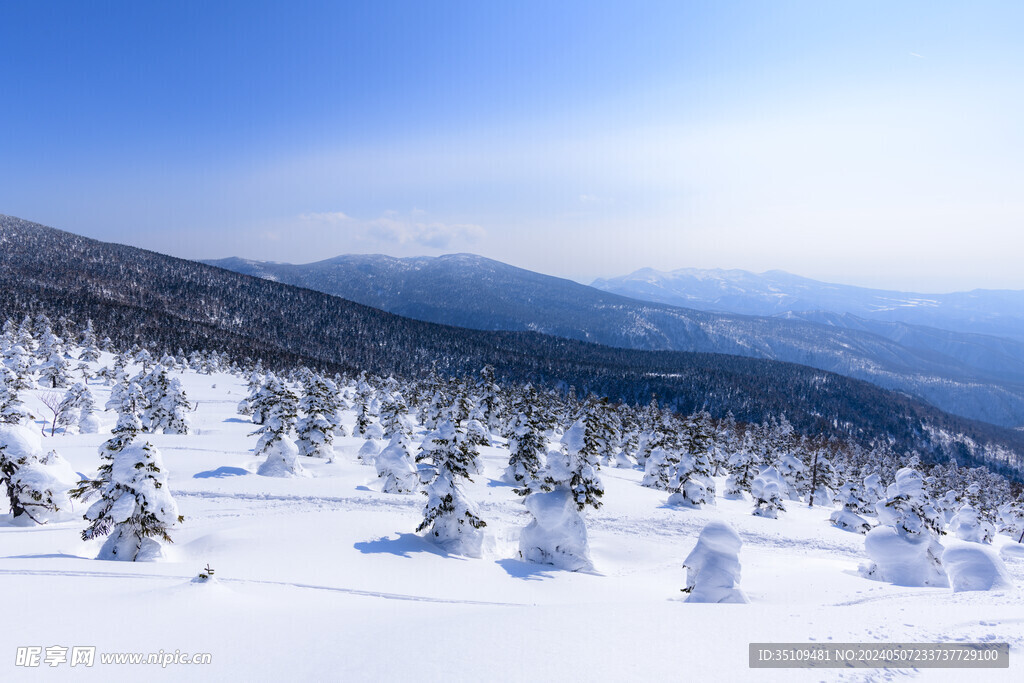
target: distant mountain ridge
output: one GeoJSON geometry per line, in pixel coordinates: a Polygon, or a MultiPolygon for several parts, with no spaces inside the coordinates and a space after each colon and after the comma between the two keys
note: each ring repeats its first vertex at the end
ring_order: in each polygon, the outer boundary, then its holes
{"type": "Polygon", "coordinates": [[[918,396],[947,411],[1009,427],[1024,426],[1024,342],[879,321],[860,321],[807,313],[773,317],[715,313],[631,298],[469,254],[456,254],[437,257],[397,258],[379,255],[345,255],[302,266],[240,259],[221,259],[204,263],[327,293],[419,320],[486,330],[529,330],[623,348],[724,353],[799,363],[861,379],[918,396]]]}
{"type": "Polygon", "coordinates": [[[61,335],[76,334],[85,318],[93,319],[98,336],[110,335],[122,348],[143,343],[158,353],[198,349],[226,352],[236,359],[261,358],[268,368],[295,368],[299,363],[328,370],[421,376],[431,370],[468,377],[490,363],[500,381],[532,382],[546,389],[575,389],[634,403],[649,403],[653,394],[663,406],[686,413],[703,408],[720,417],[731,411],[740,420],[760,421],[784,414],[799,432],[814,435],[840,435],[865,445],[882,440],[900,452],[918,451],[928,462],[956,459],[961,466],[986,465],[1020,479],[1024,474],[1024,433],[944,413],[927,403],[860,381],[798,365],[731,355],[619,349],[528,332],[488,332],[419,322],[329,295],[123,245],[104,243],[0,214],[0,319],[47,313],[61,335]]]}
{"type": "Polygon", "coordinates": [[[769,316],[791,313],[825,312],[852,315],[869,320],[920,325],[958,332],[1004,336],[1024,342],[1024,290],[977,290],[944,294],[928,294],[875,289],[822,282],[776,270],[758,274],[742,270],[704,269],[685,268],[667,272],[644,268],[625,276],[595,280],[591,286],[604,291],[643,300],[703,310],[769,316]]]}

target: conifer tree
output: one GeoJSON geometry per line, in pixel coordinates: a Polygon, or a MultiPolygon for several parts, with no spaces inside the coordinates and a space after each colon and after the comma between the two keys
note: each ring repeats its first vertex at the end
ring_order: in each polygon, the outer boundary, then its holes
{"type": "Polygon", "coordinates": [[[83,481],[73,492],[73,496],[87,500],[94,495],[100,496],[84,513],[89,525],[82,534],[83,540],[108,536],[97,558],[104,560],[141,561],[158,559],[161,555],[160,541],[172,543],[169,532],[172,527],[183,520],[167,487],[167,475],[158,450],[148,442],[136,442],[135,438],[142,428],[134,413],[124,413],[120,417],[111,439],[99,448],[102,461],[96,480],[83,481]]]}
{"type": "Polygon", "coordinates": [[[382,492],[399,494],[412,493],[418,490],[420,484],[418,471],[405,441],[400,435],[396,434],[385,448],[375,457],[375,464],[378,476],[382,481],[382,492]]]}
{"type": "Polygon", "coordinates": [[[769,466],[762,469],[754,479],[751,492],[754,500],[754,508],[753,515],[773,519],[777,518],[778,512],[785,511],[783,500],[786,485],[781,475],[775,467],[769,466]]]}
{"type": "Polygon", "coordinates": [[[84,362],[89,363],[97,362],[100,358],[100,353],[93,327],[92,319],[88,319],[86,325],[81,335],[79,359],[84,362]]]}
{"type": "Polygon", "coordinates": [[[0,423],[0,487],[5,489],[10,513],[16,525],[26,520],[36,524],[44,524],[55,519],[69,508],[68,493],[76,478],[71,466],[53,450],[44,457],[39,434],[24,424],[14,423],[0,423]]]}
{"type": "Polygon", "coordinates": [[[434,432],[427,435],[416,458],[417,462],[427,462],[433,467],[434,475],[425,492],[428,498],[422,522],[417,528],[417,532],[430,528],[429,535],[437,542],[453,553],[480,557],[483,535],[480,529],[487,525],[479,516],[474,505],[466,498],[461,486],[461,480],[471,481],[469,474],[474,465],[474,455],[469,445],[450,421],[443,421],[434,432]]]}
{"type": "Polygon", "coordinates": [[[330,380],[314,373],[309,373],[303,382],[303,394],[297,408],[304,414],[297,422],[297,446],[300,455],[331,460],[334,456],[333,442],[338,424],[337,389],[330,380]]]}
{"type": "Polygon", "coordinates": [[[532,405],[527,402],[520,405],[521,412],[516,413],[509,427],[508,446],[510,455],[504,478],[507,482],[528,488],[532,485],[542,465],[541,456],[546,450],[546,441],[532,405]]]}

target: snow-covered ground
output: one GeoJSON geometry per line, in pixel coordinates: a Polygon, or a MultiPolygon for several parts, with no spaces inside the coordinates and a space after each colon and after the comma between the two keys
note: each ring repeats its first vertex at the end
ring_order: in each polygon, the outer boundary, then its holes
{"type": "MultiPolygon", "coordinates": [[[[363,439],[339,438],[337,462],[302,460],[311,477],[280,479],[257,476],[252,424],[235,411],[247,391],[239,377],[185,373],[181,379],[190,398],[198,403],[189,436],[142,434],[159,449],[169,472],[169,486],[185,518],[161,562],[95,561],[102,540],[82,542],[81,502],[73,520],[39,527],[11,526],[8,516],[0,516],[0,582],[3,597],[0,624],[0,680],[126,680],[470,680],[883,680],[916,677],[933,680],[1024,680],[1024,597],[1024,556],[1006,561],[1014,589],[954,593],[950,588],[907,588],[865,579],[856,570],[865,559],[864,536],[831,527],[830,509],[791,502],[777,520],[751,516],[751,501],[724,500],[700,511],[667,506],[667,493],[639,486],[641,471],[603,468],[604,506],[586,514],[594,572],[574,573],[518,560],[519,532],[531,519],[518,496],[500,478],[508,453],[499,447],[481,449],[486,472],[465,488],[488,526],[482,559],[449,556],[414,532],[422,516],[424,495],[382,494],[375,470],[355,458],[363,439]],[[749,642],[838,642],[1009,641],[1010,670],[749,670],[749,642]],[[726,520],[741,536],[742,589],[749,604],[684,603],[686,572],[681,566],[707,521],[726,520]],[[18,646],[96,646],[98,652],[211,653],[212,664],[120,665],[15,667],[18,646]],[[191,582],[207,564],[215,570],[214,582],[191,582]]],[[[103,412],[100,434],[44,437],[44,448],[58,450],[77,471],[89,476],[99,464],[97,446],[108,438],[116,416],[103,412]]],[[[107,401],[108,389],[92,383],[98,406],[107,401]]],[[[27,406],[37,409],[40,391],[26,393],[27,406]]],[[[1014,541],[1000,534],[996,548],[1014,541]]]]}

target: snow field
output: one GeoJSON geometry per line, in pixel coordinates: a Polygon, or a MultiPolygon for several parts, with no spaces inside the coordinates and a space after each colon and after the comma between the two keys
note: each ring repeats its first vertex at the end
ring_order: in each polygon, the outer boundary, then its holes
{"type": "MultiPolygon", "coordinates": [[[[520,498],[501,479],[509,455],[502,446],[480,448],[485,471],[464,488],[487,524],[481,559],[448,555],[413,531],[421,520],[425,495],[382,494],[375,468],[356,459],[364,439],[338,437],[335,463],[302,458],[309,477],[273,478],[255,474],[263,459],[252,456],[255,426],[236,413],[237,402],[248,394],[243,379],[186,372],[180,376],[190,399],[198,404],[190,435],[141,434],[160,450],[184,524],[172,531],[165,561],[140,563],[95,561],[103,540],[80,541],[85,504],[77,503],[73,520],[36,527],[15,527],[0,515],[0,569],[5,595],[0,676],[8,680],[50,680],[69,671],[12,667],[18,645],[96,645],[99,652],[210,652],[214,662],[206,667],[103,665],[71,672],[83,681],[143,677],[147,680],[620,680],[697,678],[707,680],[882,680],[911,677],[927,680],[1021,680],[1024,637],[1024,556],[1002,551],[1012,587],[982,592],[954,592],[948,588],[908,588],[866,579],[857,570],[867,559],[862,535],[835,529],[827,520],[833,509],[789,501],[777,520],[753,516],[751,500],[723,500],[725,477],[716,478],[717,504],[697,510],[668,506],[666,492],[639,486],[643,471],[604,467],[600,472],[605,488],[602,509],[585,513],[593,571],[571,572],[519,560],[519,531],[531,521],[520,498]],[[1011,670],[826,671],[747,669],[748,642],[1007,641],[1011,643],[1011,670]],[[740,587],[750,604],[686,604],[684,562],[706,522],[725,520],[742,539],[740,587]],[[190,583],[207,563],[215,569],[215,583],[190,583]]],[[[78,472],[90,475],[100,463],[96,448],[108,437],[115,415],[100,412],[100,433],[43,437],[43,449],[56,449],[78,472]]],[[[108,388],[90,384],[100,407],[107,400],[108,388]]],[[[25,392],[26,405],[33,410],[42,391],[25,392]]],[[[1014,541],[1000,534],[993,547],[997,553],[1014,541]]],[[[346,412],[349,430],[356,416],[346,412]]]]}

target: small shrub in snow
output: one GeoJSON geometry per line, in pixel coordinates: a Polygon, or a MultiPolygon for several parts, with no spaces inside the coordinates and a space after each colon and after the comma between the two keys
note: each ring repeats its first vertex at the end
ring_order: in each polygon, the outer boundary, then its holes
{"type": "Polygon", "coordinates": [[[687,582],[683,592],[688,594],[686,602],[717,603],[747,603],[748,599],[739,587],[741,569],[738,556],[742,543],[740,538],[732,527],[721,521],[712,521],[705,525],[698,538],[697,544],[685,560],[683,566],[687,571],[687,582]]]}
{"type": "Polygon", "coordinates": [[[585,522],[570,491],[564,488],[547,491],[537,491],[528,496],[523,503],[534,519],[520,533],[520,556],[526,561],[550,565],[571,571],[589,570],[593,568],[589,555],[589,547],[585,522]]]}
{"type": "Polygon", "coordinates": [[[266,457],[257,470],[257,475],[282,478],[305,476],[306,472],[299,461],[299,452],[293,440],[285,434],[264,446],[263,453],[266,457]]]}

